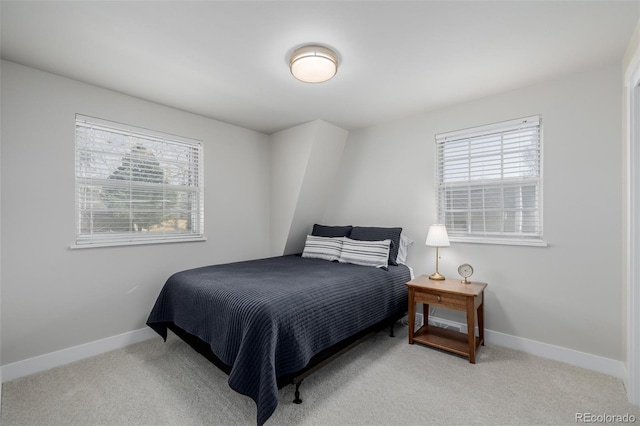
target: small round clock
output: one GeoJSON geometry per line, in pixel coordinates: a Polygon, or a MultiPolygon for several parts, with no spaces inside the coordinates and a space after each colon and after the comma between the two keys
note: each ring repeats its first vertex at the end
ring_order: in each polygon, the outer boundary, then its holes
{"type": "Polygon", "coordinates": [[[468,279],[473,273],[473,267],[469,264],[464,263],[466,264],[461,264],[458,268],[458,272],[464,279],[462,282],[466,284],[470,282],[468,279]]]}

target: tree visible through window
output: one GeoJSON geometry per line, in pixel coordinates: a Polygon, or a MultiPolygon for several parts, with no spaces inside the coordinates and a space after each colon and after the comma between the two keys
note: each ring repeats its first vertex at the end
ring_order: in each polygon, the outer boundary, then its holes
{"type": "Polygon", "coordinates": [[[541,117],[536,116],[436,135],[436,173],[438,220],[446,226],[452,241],[516,243],[521,244],[542,244],[542,170],[541,117]]]}
{"type": "Polygon", "coordinates": [[[128,244],[138,242],[164,242],[203,239],[203,195],[201,158],[203,146],[197,141],[79,115],[76,119],[76,194],[77,216],[76,245],[128,244]]]}

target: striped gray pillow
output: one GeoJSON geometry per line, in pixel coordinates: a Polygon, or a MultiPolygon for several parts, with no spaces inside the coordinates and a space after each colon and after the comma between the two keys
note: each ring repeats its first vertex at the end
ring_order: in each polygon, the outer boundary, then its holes
{"type": "Polygon", "coordinates": [[[339,258],[339,262],[344,263],[350,263],[358,265],[378,267],[379,268],[388,268],[389,252],[391,243],[390,239],[379,241],[367,241],[355,240],[345,237],[342,244],[342,250],[339,258]]]}
{"type": "Polygon", "coordinates": [[[343,237],[324,237],[309,235],[307,235],[305,245],[303,250],[302,257],[307,258],[312,258],[326,260],[330,261],[339,260],[343,243],[343,237]]]}
{"type": "Polygon", "coordinates": [[[350,239],[365,241],[379,241],[389,239],[393,242],[390,247],[389,259],[388,263],[392,265],[397,265],[397,255],[400,245],[400,239],[402,228],[400,227],[393,227],[389,228],[385,227],[368,227],[354,226],[349,236],[350,239]]]}

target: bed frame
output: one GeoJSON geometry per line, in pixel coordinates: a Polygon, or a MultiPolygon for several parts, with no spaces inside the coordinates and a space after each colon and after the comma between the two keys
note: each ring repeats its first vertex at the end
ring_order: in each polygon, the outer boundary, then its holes
{"type": "MultiPolygon", "coordinates": [[[[387,327],[390,329],[390,337],[394,337],[394,327],[395,323],[406,315],[406,312],[389,317],[382,321],[361,331],[350,337],[345,339],[313,356],[307,365],[301,370],[295,373],[282,376],[277,378],[277,382],[278,390],[290,384],[295,385],[295,397],[293,402],[297,404],[302,404],[299,388],[303,380],[316,371],[357,346],[372,335],[387,327]]],[[[228,375],[232,367],[221,360],[213,353],[209,345],[200,339],[172,323],[166,323],[168,328],[195,350],[228,375]]]]}

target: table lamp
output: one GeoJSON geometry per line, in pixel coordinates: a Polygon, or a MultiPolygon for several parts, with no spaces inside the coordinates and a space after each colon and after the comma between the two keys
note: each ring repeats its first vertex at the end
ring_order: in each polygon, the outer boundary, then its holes
{"type": "Polygon", "coordinates": [[[444,280],[445,277],[439,273],[438,269],[439,259],[439,251],[438,251],[440,247],[446,247],[450,246],[447,231],[445,225],[441,224],[435,224],[430,226],[427,237],[425,245],[437,248],[436,249],[436,272],[435,272],[429,276],[429,279],[436,280],[444,280]]]}

